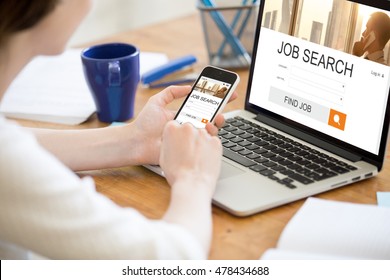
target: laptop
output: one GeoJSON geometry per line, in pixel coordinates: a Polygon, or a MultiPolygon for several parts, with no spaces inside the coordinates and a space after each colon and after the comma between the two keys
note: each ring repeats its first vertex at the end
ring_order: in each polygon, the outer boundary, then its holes
{"type": "MultiPolygon", "coordinates": [[[[355,42],[360,40],[368,22],[380,13],[390,15],[390,1],[326,1],[319,6],[317,0],[291,1],[262,0],[260,4],[245,105],[246,109],[225,113],[226,125],[220,130],[220,137],[224,148],[222,168],[216,191],[213,197],[214,204],[237,216],[247,216],[375,176],[381,169],[384,161],[389,123],[389,93],[390,67],[383,63],[385,50],[380,60],[365,59],[367,54],[351,55],[355,42]]],[[[366,50],[375,42],[360,42],[366,50]]],[[[163,175],[160,169],[149,165],[151,170],[163,175]]],[[[388,24],[384,16],[383,25],[388,24]]],[[[376,37],[380,36],[379,32],[375,32],[376,37]]]]}

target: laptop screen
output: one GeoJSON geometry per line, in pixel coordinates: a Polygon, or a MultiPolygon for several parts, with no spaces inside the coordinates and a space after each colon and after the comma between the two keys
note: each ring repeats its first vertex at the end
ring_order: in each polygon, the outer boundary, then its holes
{"type": "Polygon", "coordinates": [[[389,91],[390,69],[389,64],[390,14],[387,9],[390,5],[388,1],[304,0],[263,0],[260,9],[259,19],[261,26],[257,33],[257,43],[254,49],[251,81],[247,101],[247,105],[273,115],[276,119],[285,120],[303,128],[343,143],[345,143],[374,155],[378,155],[383,144],[382,133],[387,130],[385,122],[389,91]]]}

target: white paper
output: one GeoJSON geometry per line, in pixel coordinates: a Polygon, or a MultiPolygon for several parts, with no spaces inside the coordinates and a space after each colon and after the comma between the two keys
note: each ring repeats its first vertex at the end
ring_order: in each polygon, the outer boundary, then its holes
{"type": "Polygon", "coordinates": [[[142,76],[143,74],[168,62],[168,58],[166,54],[162,53],[146,52],[141,52],[140,55],[140,75],[142,76]]]}
{"type": "Polygon", "coordinates": [[[298,259],[307,259],[311,258],[318,259],[390,259],[390,208],[380,207],[373,205],[347,203],[311,198],[309,198],[302,207],[289,222],[283,231],[280,238],[276,249],[265,253],[264,258],[284,258],[291,259],[295,251],[298,259]]]}
{"type": "MultiPolygon", "coordinates": [[[[95,111],[95,105],[91,94],[89,90],[84,77],[80,55],[82,49],[69,49],[59,56],[41,56],[36,58],[27,65],[10,86],[3,98],[0,104],[0,113],[9,117],[73,125],[80,124],[89,118],[95,111]]],[[[152,68],[157,67],[167,62],[168,58],[165,54],[157,53],[146,53],[140,54],[140,69],[141,75],[152,68]]]]}

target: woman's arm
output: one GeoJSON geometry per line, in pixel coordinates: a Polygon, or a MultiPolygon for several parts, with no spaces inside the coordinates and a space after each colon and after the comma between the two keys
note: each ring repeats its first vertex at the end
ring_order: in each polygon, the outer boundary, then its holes
{"type": "Polygon", "coordinates": [[[143,144],[141,139],[142,135],[137,135],[133,133],[134,129],[134,124],[128,124],[122,127],[110,127],[93,129],[77,130],[66,130],[34,129],[32,130],[41,145],[63,162],[66,166],[75,171],[89,170],[118,167],[128,165],[138,165],[142,159],[137,152],[137,147],[143,144]]]}
{"type": "MultiPolygon", "coordinates": [[[[129,165],[158,164],[159,160],[162,131],[166,123],[174,118],[175,113],[165,107],[174,100],[179,99],[187,95],[190,90],[190,86],[172,86],[151,97],[136,119],[132,123],[122,126],[80,130],[66,130],[34,129],[32,130],[41,144],[71,169],[77,171],[117,167],[129,165]]],[[[222,115],[218,115],[215,121],[215,126],[209,123],[206,127],[207,131],[212,135],[216,135],[218,131],[217,127],[222,126],[224,119],[222,115]]],[[[234,100],[237,96],[236,92],[230,100],[234,100]]]]}
{"type": "Polygon", "coordinates": [[[191,124],[180,125],[175,122],[169,122],[164,130],[162,148],[160,159],[160,164],[165,174],[167,180],[172,188],[170,205],[164,217],[165,221],[179,224],[191,232],[199,241],[207,253],[210,247],[212,232],[211,200],[215,189],[221,166],[222,147],[220,141],[217,136],[211,136],[206,130],[194,128],[191,124]]]}
{"type": "MultiPolygon", "coordinates": [[[[174,113],[166,108],[166,105],[177,99],[181,98],[189,93],[190,87],[186,86],[175,86],[167,88],[150,98],[145,106],[138,116],[132,123],[123,126],[78,130],[62,130],[40,129],[32,129],[41,145],[43,146],[70,168],[75,171],[98,169],[124,166],[129,165],[154,164],[158,164],[162,131],[166,123],[174,118],[174,113]]],[[[211,127],[210,131],[215,134],[216,132],[215,127],[211,127]]]]}

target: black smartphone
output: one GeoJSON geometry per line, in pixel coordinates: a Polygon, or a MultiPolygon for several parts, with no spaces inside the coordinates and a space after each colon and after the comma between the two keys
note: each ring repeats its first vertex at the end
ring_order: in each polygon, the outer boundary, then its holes
{"type": "Polygon", "coordinates": [[[213,122],[216,115],[222,111],[238,84],[240,79],[236,73],[223,69],[212,66],[207,66],[202,71],[193,85],[190,93],[187,97],[175,117],[175,119],[180,123],[185,123],[189,122],[198,128],[204,128],[208,122],[213,122]]]}

